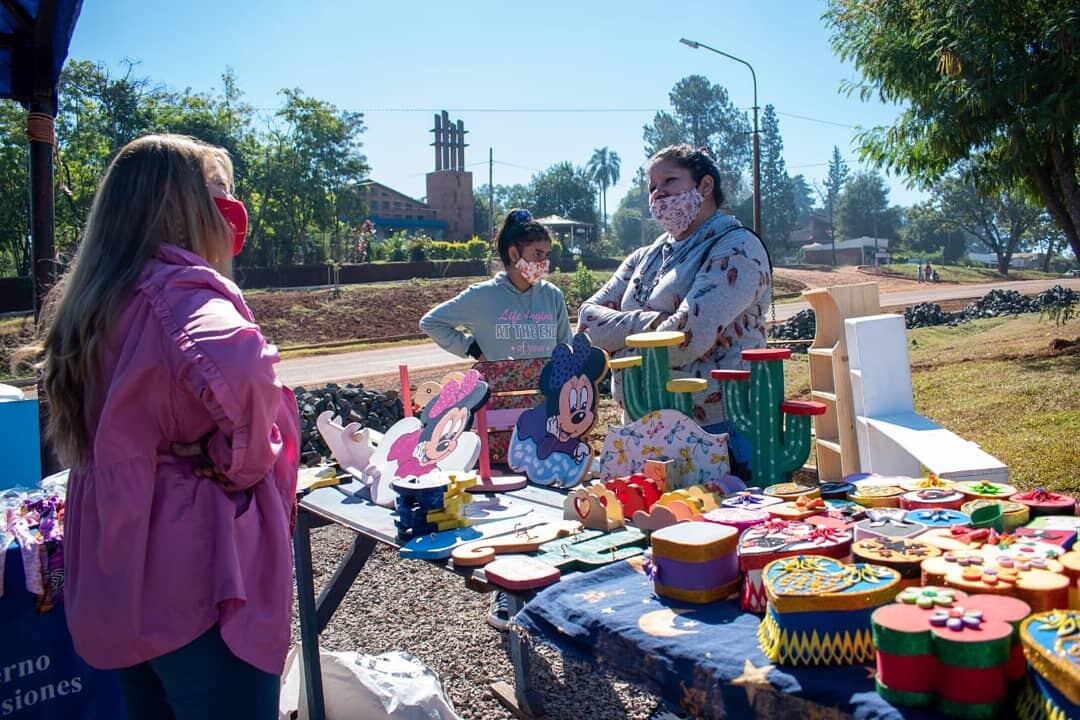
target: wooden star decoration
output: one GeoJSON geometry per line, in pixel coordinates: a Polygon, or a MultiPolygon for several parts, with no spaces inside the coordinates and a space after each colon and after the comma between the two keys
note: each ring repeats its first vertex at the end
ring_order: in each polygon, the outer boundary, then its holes
{"type": "Polygon", "coordinates": [[[750,659],[745,659],[743,673],[731,681],[731,685],[741,685],[745,687],[748,702],[753,708],[757,691],[771,689],[772,685],[766,676],[775,667],[771,665],[765,665],[756,669],[750,659]]]}

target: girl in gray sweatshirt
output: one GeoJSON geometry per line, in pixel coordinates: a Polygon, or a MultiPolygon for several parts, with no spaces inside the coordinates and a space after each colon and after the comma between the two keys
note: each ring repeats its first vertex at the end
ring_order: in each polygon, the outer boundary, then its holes
{"type": "Polygon", "coordinates": [[[551,240],[546,227],[534,221],[528,210],[516,209],[508,213],[497,235],[497,248],[505,270],[490,280],[472,285],[457,296],[433,308],[420,321],[420,329],[444,349],[456,355],[481,360],[498,360],[549,357],[557,344],[572,342],[566,302],[560,289],[542,278],[548,269],[551,240]]]}

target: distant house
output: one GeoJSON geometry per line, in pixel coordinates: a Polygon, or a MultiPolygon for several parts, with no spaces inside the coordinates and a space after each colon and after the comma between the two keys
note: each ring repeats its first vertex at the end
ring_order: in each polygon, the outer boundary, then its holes
{"type": "MultiPolygon", "coordinates": [[[[865,236],[836,242],[835,247],[836,265],[865,265],[886,264],[889,260],[889,239],[865,236]]],[[[828,241],[804,244],[800,250],[805,264],[833,265],[833,246],[828,241]]]]}
{"type": "Polygon", "coordinates": [[[816,211],[812,211],[807,226],[798,230],[792,231],[789,235],[789,246],[798,247],[813,243],[827,243],[829,239],[829,233],[830,223],[827,215],[816,211]]]}
{"type": "MultiPolygon", "coordinates": [[[[1031,252],[1017,252],[1012,255],[1009,264],[1011,268],[1023,269],[1040,267],[1044,259],[1043,253],[1031,252]]],[[[991,268],[996,268],[998,264],[997,255],[994,253],[972,253],[968,252],[968,258],[973,262],[991,268]]]]}
{"type": "Polygon", "coordinates": [[[442,240],[449,226],[447,221],[438,217],[437,210],[390,187],[374,181],[369,181],[358,188],[368,208],[368,217],[375,225],[377,239],[383,239],[399,231],[405,231],[413,234],[423,233],[436,240],[442,240]]]}

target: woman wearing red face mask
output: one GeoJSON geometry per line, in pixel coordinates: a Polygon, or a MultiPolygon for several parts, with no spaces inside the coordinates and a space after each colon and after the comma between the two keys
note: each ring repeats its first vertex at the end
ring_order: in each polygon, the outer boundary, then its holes
{"type": "Polygon", "coordinates": [[[67,498],[65,610],[76,650],[94,667],[118,670],[130,718],[277,718],[279,676],[289,641],[292,589],[290,538],[298,460],[299,425],[295,400],[274,374],[277,351],[266,343],[230,274],[232,258],[243,244],[247,211],[231,195],[231,163],[225,151],[184,136],[158,135],[137,139],[118,152],[98,189],[77,256],[52,297],[44,342],[43,389],[50,407],[49,436],[71,470],[67,498]]]}
{"type": "MultiPolygon", "coordinates": [[[[765,347],[765,318],[772,299],[771,265],[766,249],[757,236],[724,211],[719,170],[706,150],[678,144],[658,151],[649,161],[650,210],[665,232],[651,244],[632,253],[603,287],[580,306],[579,329],[587,331],[593,343],[617,357],[629,353],[624,342],[629,335],[651,330],[684,332],[684,344],[669,349],[672,377],[691,377],[708,379],[708,389],[694,395],[693,417],[710,432],[728,432],[734,470],[745,479],[748,473],[749,443],[732,430],[726,420],[721,387],[709,376],[712,369],[745,369],[740,356],[742,350],[765,347]]],[[[614,388],[618,398],[621,389],[616,375],[614,388]]]]}

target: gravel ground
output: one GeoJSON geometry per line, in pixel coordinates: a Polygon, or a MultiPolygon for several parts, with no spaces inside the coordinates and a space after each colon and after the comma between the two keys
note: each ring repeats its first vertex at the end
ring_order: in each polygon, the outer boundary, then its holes
{"type": "MultiPolygon", "coordinates": [[[[505,635],[487,625],[488,596],[466,588],[461,577],[422,561],[403,560],[389,546],[379,545],[321,636],[322,649],[377,654],[394,650],[410,651],[438,674],[458,713],[469,720],[501,720],[515,717],[494,697],[488,685],[499,680],[514,684],[505,635]]],[[[626,683],[590,665],[563,657],[558,651],[533,643],[533,671],[550,720],[645,720],[669,717],[659,699],[638,686],[626,683]]],[[[312,550],[316,592],[320,592],[356,535],[339,526],[329,526],[312,532],[312,550]]],[[[299,640],[299,629],[294,606],[293,638],[299,640]]]]}

